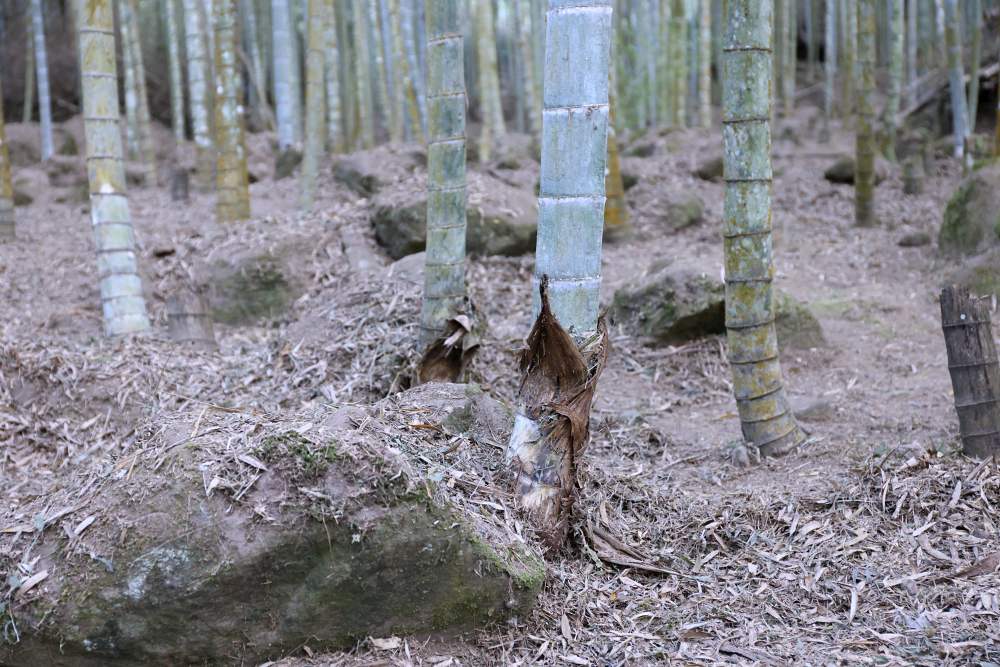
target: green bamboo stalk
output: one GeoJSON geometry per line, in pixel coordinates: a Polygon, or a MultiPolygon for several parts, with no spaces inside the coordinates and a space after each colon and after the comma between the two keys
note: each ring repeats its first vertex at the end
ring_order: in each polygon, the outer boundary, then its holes
{"type": "Polygon", "coordinates": [[[327,142],[330,152],[339,153],[345,151],[345,143],[340,94],[340,68],[336,19],[335,0],[325,0],[326,22],[324,28],[325,85],[327,118],[326,119],[327,142]]]}
{"type": "Polygon", "coordinates": [[[824,52],[824,107],[823,130],[822,134],[824,142],[829,141],[830,135],[829,124],[832,119],[834,111],[834,103],[835,85],[837,73],[837,0],[825,0],[824,52]]]}
{"type": "Polygon", "coordinates": [[[534,59],[532,33],[530,0],[514,0],[518,8],[518,19],[516,27],[517,35],[517,43],[523,64],[522,69],[522,80],[528,125],[528,132],[534,137],[538,137],[540,132],[541,110],[539,103],[541,97],[540,82],[536,81],[534,69],[534,59]]]}
{"type": "Polygon", "coordinates": [[[49,160],[54,153],[50,87],[43,14],[41,0],[31,0],[31,7],[37,83],[41,137],[41,156],[43,161],[49,160]]]}
{"type": "Polygon", "coordinates": [[[119,19],[119,27],[121,38],[121,43],[125,121],[126,155],[129,160],[139,160],[138,98],[138,92],[135,76],[134,52],[132,48],[131,31],[132,27],[130,22],[125,20],[127,11],[125,5],[127,0],[116,0],[119,19]]]}
{"type": "Polygon", "coordinates": [[[381,24],[376,0],[368,0],[368,23],[371,52],[373,54],[376,74],[375,107],[385,120],[385,126],[388,132],[390,141],[395,142],[402,141],[404,120],[400,111],[393,102],[394,97],[391,89],[389,65],[385,57],[385,41],[386,29],[381,24]]]}
{"type": "MultiPolygon", "coordinates": [[[[0,244],[15,239],[15,216],[10,158],[6,137],[2,103],[0,103],[0,244]]],[[[0,100],[3,100],[2,89],[0,86],[0,100]]]]}
{"type": "Polygon", "coordinates": [[[130,55],[129,61],[133,70],[132,83],[134,87],[136,127],[143,183],[149,186],[155,185],[157,181],[156,148],[152,130],[152,123],[147,94],[145,70],[141,44],[140,29],[134,0],[123,0],[122,9],[123,51],[127,51],[130,55]]]}
{"type": "Polygon", "coordinates": [[[578,338],[592,335],[597,323],[606,162],[609,106],[608,79],[610,54],[611,0],[549,0],[545,69],[542,150],[538,233],[533,288],[538,313],[537,296],[542,277],[548,275],[552,310],[562,327],[578,338]],[[573,32],[585,29],[594,31],[590,33],[573,32]]]}
{"type": "MultiPolygon", "coordinates": [[[[677,125],[676,112],[674,101],[677,93],[673,59],[675,55],[673,48],[674,44],[672,9],[673,0],[659,0],[660,49],[658,49],[658,77],[661,83],[659,90],[659,106],[662,111],[664,125],[672,127],[677,125]]],[[[619,82],[628,82],[633,78],[626,62],[628,53],[626,46],[627,36],[623,33],[617,41],[616,52],[617,57],[622,64],[621,70],[616,73],[619,82]]],[[[618,95],[616,101],[623,102],[615,111],[624,120],[616,127],[621,128],[632,123],[631,118],[635,115],[630,112],[631,104],[627,96],[618,95]]],[[[626,14],[622,11],[617,22],[624,33],[628,26],[626,14]]]]}
{"type": "Polygon", "coordinates": [[[783,62],[784,69],[782,77],[784,112],[786,116],[792,115],[794,109],[797,69],[797,34],[798,30],[797,15],[797,0],[787,0],[783,3],[784,15],[783,27],[784,31],[783,45],[785,52],[783,62]]]}
{"type": "Polygon", "coordinates": [[[917,36],[918,14],[918,0],[907,0],[906,15],[906,77],[907,103],[911,104],[915,101],[917,92],[914,87],[918,76],[918,49],[917,36]]]}
{"type": "Polygon", "coordinates": [[[538,235],[533,290],[537,318],[528,342],[515,422],[504,459],[516,478],[517,500],[549,548],[558,548],[565,538],[574,490],[576,463],[587,443],[591,402],[607,352],[607,331],[598,323],[598,308],[609,110],[609,78],[612,31],[612,0],[550,0],[547,21],[538,235]]]}
{"type": "Polygon", "coordinates": [[[757,446],[763,455],[776,455],[788,452],[806,439],[796,422],[784,390],[774,319],[771,207],[773,186],[771,162],[772,52],[771,48],[773,0],[729,0],[728,21],[724,44],[723,123],[725,181],[724,234],[726,297],[726,322],[734,391],[745,440],[757,446]]]}
{"type": "Polygon", "coordinates": [[[375,144],[375,126],[373,114],[374,104],[370,73],[370,57],[369,33],[367,28],[363,0],[353,0],[354,38],[354,63],[355,67],[357,111],[362,143],[365,148],[372,148],[375,144]]]}
{"type": "Polygon", "coordinates": [[[858,74],[857,69],[857,7],[856,2],[849,0],[841,0],[842,18],[842,29],[843,43],[840,52],[843,57],[842,67],[843,95],[843,102],[842,111],[845,118],[849,118],[854,114],[855,106],[855,94],[856,82],[858,74]]]}
{"type": "Polygon", "coordinates": [[[209,69],[206,51],[205,28],[199,0],[183,0],[184,6],[186,53],[188,69],[189,100],[196,157],[195,172],[196,182],[202,191],[211,191],[215,177],[214,172],[215,158],[209,118],[209,69]]]}
{"type": "Polygon", "coordinates": [[[945,12],[945,41],[947,49],[949,81],[951,97],[953,121],[954,154],[967,168],[965,152],[965,143],[969,133],[963,65],[962,60],[962,46],[959,37],[959,18],[956,4],[956,0],[945,0],[944,6],[945,12]]]}
{"type": "Polygon", "coordinates": [[[118,96],[113,13],[110,0],[78,0],[80,66],[82,79],[83,113],[92,220],[94,231],[105,334],[112,336],[149,331],[150,326],[135,251],[135,243],[127,196],[119,125],[118,96]]]}
{"type": "Polygon", "coordinates": [[[420,326],[420,345],[425,349],[445,332],[447,323],[462,310],[466,294],[465,271],[466,207],[466,100],[464,66],[464,41],[461,33],[459,0],[432,0],[427,5],[426,28],[428,40],[428,109],[429,113],[427,233],[424,294],[420,326]]]}
{"type": "Polygon", "coordinates": [[[490,160],[495,144],[506,134],[500,96],[496,36],[494,26],[492,2],[476,2],[476,12],[475,16],[477,25],[476,37],[479,66],[480,98],[483,121],[479,145],[479,156],[481,163],[490,160]]]}
{"type": "Polygon", "coordinates": [[[400,111],[403,117],[409,119],[409,124],[412,136],[422,141],[424,136],[423,127],[418,96],[409,55],[406,48],[406,34],[400,9],[400,0],[389,0],[389,7],[394,59],[396,63],[396,70],[399,74],[400,84],[397,88],[397,97],[396,104],[400,106],[400,111]]]}
{"type": "Polygon", "coordinates": [[[28,30],[26,49],[23,103],[22,119],[22,123],[26,124],[31,122],[33,115],[34,107],[35,79],[35,59],[34,38],[33,31],[28,30]]]}
{"type": "Polygon", "coordinates": [[[896,162],[896,140],[897,130],[896,119],[900,109],[903,73],[904,47],[904,0],[889,0],[888,8],[891,15],[887,27],[890,39],[889,54],[888,91],[887,100],[884,112],[884,123],[887,142],[886,147],[886,156],[890,161],[896,162]]]}
{"type": "Polygon", "coordinates": [[[248,89],[253,95],[252,99],[256,108],[257,116],[268,129],[274,129],[275,121],[267,99],[267,79],[265,65],[265,60],[262,54],[260,34],[257,18],[257,9],[253,0],[241,0],[241,8],[245,26],[245,39],[247,46],[251,84],[248,89]]]}
{"type": "Polygon", "coordinates": [[[875,0],[859,0],[857,7],[857,22],[859,80],[857,93],[855,203],[855,224],[862,227],[870,227],[876,224],[874,213],[874,162],[875,158],[874,109],[876,49],[875,42],[876,25],[875,14],[875,0]]]}
{"type": "Polygon", "coordinates": [[[968,92],[968,134],[973,134],[975,130],[978,108],[980,70],[982,54],[982,41],[983,21],[981,0],[968,0],[968,7],[973,19],[969,28],[972,33],[970,80],[968,92]]]}
{"type": "Polygon", "coordinates": [[[318,166],[324,144],[324,70],[324,46],[327,18],[323,0],[308,0],[306,75],[306,120],[304,152],[303,156],[300,205],[303,210],[310,211],[313,207],[318,166]]]}
{"type": "Polygon", "coordinates": [[[292,12],[288,0],[272,0],[272,21],[273,38],[275,102],[278,129],[279,149],[284,150],[301,145],[301,91],[296,84],[298,63],[295,46],[297,38],[292,19],[292,12]]]}
{"type": "Polygon", "coordinates": [[[249,219],[250,207],[243,109],[240,94],[241,89],[240,72],[236,56],[236,0],[214,0],[216,101],[215,106],[215,118],[217,154],[217,182],[216,218],[220,223],[249,219]]]}
{"type": "Polygon", "coordinates": [[[700,125],[705,128],[711,127],[712,121],[711,94],[711,0],[702,0],[699,7],[700,23],[699,50],[699,68],[700,72],[699,87],[699,111],[700,125]]]}
{"type": "Polygon", "coordinates": [[[607,137],[607,165],[605,183],[606,199],[604,213],[605,239],[615,239],[627,235],[631,230],[625,198],[624,184],[620,164],[620,154],[616,131],[617,116],[616,111],[617,101],[613,79],[609,87],[609,119],[607,137]]]}
{"type": "Polygon", "coordinates": [[[687,22],[684,0],[672,0],[671,15],[671,25],[668,46],[670,50],[670,101],[671,107],[670,122],[673,127],[682,127],[686,126],[687,80],[687,59],[686,51],[687,41],[687,22]]]}
{"type": "Polygon", "coordinates": [[[184,107],[183,78],[181,67],[180,46],[180,37],[176,12],[177,8],[175,0],[166,0],[165,7],[167,33],[166,35],[169,66],[171,113],[172,128],[175,140],[179,144],[184,143],[186,135],[184,107]]]}

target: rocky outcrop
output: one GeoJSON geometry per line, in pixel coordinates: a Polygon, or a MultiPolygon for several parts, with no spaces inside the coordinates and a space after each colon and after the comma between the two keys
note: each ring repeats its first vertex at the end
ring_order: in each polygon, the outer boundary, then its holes
{"type": "Polygon", "coordinates": [[[193,441],[191,423],[166,417],[161,436],[136,453],[128,465],[104,466],[100,484],[68,476],[61,496],[39,500],[38,506],[0,516],[6,548],[32,541],[31,565],[13,579],[10,616],[16,620],[21,641],[0,645],[0,664],[49,665],[254,664],[278,657],[304,644],[320,650],[349,647],[363,637],[467,631],[528,614],[544,578],[544,566],[535,551],[498,531],[490,531],[435,489],[437,481],[417,469],[406,447],[420,448],[420,433],[399,424],[384,424],[378,432],[393,431],[391,444],[354,427],[354,420],[377,419],[413,401],[422,407],[421,419],[439,420],[441,430],[471,440],[509,428],[510,411],[474,387],[442,385],[418,389],[367,410],[352,407],[316,416],[316,424],[261,422],[247,433],[245,415],[222,419],[193,441]],[[9,538],[21,530],[20,542],[9,538]]]}
{"type": "MultiPolygon", "coordinates": [[[[725,333],[725,286],[719,279],[689,266],[660,263],[653,265],[639,280],[637,286],[620,289],[615,294],[611,311],[614,321],[627,323],[637,334],[665,344],[679,344],[709,335],[725,333]]],[[[784,348],[807,349],[824,345],[825,341],[820,324],[808,307],[782,291],[775,291],[775,320],[779,343],[784,348]]]]}

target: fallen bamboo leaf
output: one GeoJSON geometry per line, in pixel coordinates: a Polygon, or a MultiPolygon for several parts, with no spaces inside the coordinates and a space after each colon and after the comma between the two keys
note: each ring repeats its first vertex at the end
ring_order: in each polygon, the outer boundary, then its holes
{"type": "Polygon", "coordinates": [[[371,638],[370,640],[374,648],[378,650],[382,650],[386,651],[391,650],[395,650],[401,647],[402,643],[401,638],[394,636],[387,638],[371,638]]]}
{"type": "Polygon", "coordinates": [[[247,453],[237,455],[238,460],[250,466],[262,471],[267,471],[268,469],[264,463],[257,458],[247,453]]]}
{"type": "Polygon", "coordinates": [[[38,572],[22,582],[17,591],[17,596],[20,597],[28,592],[48,577],[49,574],[47,570],[43,570],[38,572]]]}

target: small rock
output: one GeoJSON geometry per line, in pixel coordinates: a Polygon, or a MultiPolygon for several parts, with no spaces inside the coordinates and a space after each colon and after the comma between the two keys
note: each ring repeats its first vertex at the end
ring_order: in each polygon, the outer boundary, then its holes
{"type": "Polygon", "coordinates": [[[690,195],[677,202],[669,203],[666,208],[663,219],[666,226],[669,231],[678,231],[701,222],[703,218],[704,207],[702,201],[696,196],[690,195]]]}
{"type": "Polygon", "coordinates": [[[909,233],[900,238],[897,243],[899,247],[909,248],[920,247],[928,245],[932,242],[931,235],[926,232],[920,231],[909,233]]]}
{"type": "Polygon", "coordinates": [[[23,207],[32,204],[34,200],[33,197],[23,190],[16,186],[15,185],[13,192],[13,202],[15,207],[23,207]]]}
{"type": "Polygon", "coordinates": [[[656,151],[656,144],[651,141],[639,143],[628,149],[626,155],[630,157],[647,158],[651,157],[656,151]]]}
{"type": "Polygon", "coordinates": [[[57,151],[57,155],[70,156],[75,156],[79,155],[79,149],[74,136],[70,133],[63,134],[63,140],[57,151]]]}
{"type": "Polygon", "coordinates": [[[829,421],[835,416],[836,412],[834,405],[829,400],[812,398],[793,401],[793,411],[797,419],[807,422],[816,422],[829,421]]]}
{"type": "Polygon", "coordinates": [[[704,180],[712,182],[722,182],[724,174],[724,161],[722,156],[716,156],[701,162],[694,172],[696,176],[704,180]]]}
{"type": "Polygon", "coordinates": [[[390,264],[386,272],[386,279],[422,285],[424,280],[424,270],[426,259],[426,252],[419,252],[404,257],[390,264]]]}
{"type": "Polygon", "coordinates": [[[333,179],[341,183],[357,195],[364,197],[369,197],[378,192],[384,184],[375,169],[366,161],[357,156],[339,158],[333,165],[333,179]]]}
{"type": "Polygon", "coordinates": [[[275,163],[274,180],[280,180],[292,176],[295,171],[302,161],[303,156],[301,152],[291,147],[289,147],[279,153],[275,163]]]}
{"type": "MultiPolygon", "coordinates": [[[[855,161],[853,157],[849,156],[844,156],[839,159],[824,172],[824,176],[829,182],[839,184],[854,184],[855,172],[855,161]]],[[[877,156],[875,164],[875,185],[879,184],[888,177],[890,169],[888,163],[883,159],[877,156]]]]}
{"type": "Polygon", "coordinates": [[[623,170],[622,175],[623,187],[626,192],[638,184],[640,178],[637,174],[623,170]]]}

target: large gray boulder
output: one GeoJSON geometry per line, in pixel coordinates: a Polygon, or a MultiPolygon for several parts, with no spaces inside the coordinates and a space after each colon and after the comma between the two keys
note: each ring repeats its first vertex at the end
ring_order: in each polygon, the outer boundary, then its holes
{"type": "MultiPolygon", "coordinates": [[[[536,198],[533,193],[513,186],[491,176],[477,174],[475,180],[470,179],[467,212],[467,253],[474,255],[498,255],[515,256],[534,251],[537,230],[536,215],[536,198]]],[[[394,260],[424,250],[426,241],[426,191],[412,190],[405,192],[388,192],[376,200],[372,221],[376,240],[394,260]]]]}
{"type": "MultiPolygon", "coordinates": [[[[639,335],[667,344],[679,344],[709,335],[725,333],[725,286],[719,278],[691,266],[680,264],[656,263],[638,280],[636,285],[620,289],[615,293],[611,311],[613,319],[626,324],[639,335]]],[[[804,349],[823,346],[825,341],[819,322],[806,306],[780,290],[775,291],[775,322],[781,348],[804,349]]]]}
{"type": "Polygon", "coordinates": [[[478,438],[509,428],[510,411],[472,386],[441,385],[385,401],[368,411],[356,407],[314,416],[308,428],[297,422],[257,421],[258,429],[246,429],[246,416],[224,415],[201,437],[191,440],[192,424],[166,416],[163,433],[119,465],[107,465],[93,475],[67,476],[62,490],[27,507],[0,513],[0,545],[32,565],[13,579],[9,613],[17,622],[20,642],[0,645],[0,665],[115,665],[254,664],[279,657],[306,643],[317,650],[351,647],[358,639],[403,634],[460,633],[528,614],[545,576],[538,553],[463,507],[434,475],[418,468],[426,432],[408,428],[407,405],[425,407],[420,420],[440,424],[441,431],[467,439],[466,448],[495,449],[478,438]],[[353,424],[364,420],[379,426],[366,431],[353,424]]]}
{"type": "Polygon", "coordinates": [[[947,254],[954,256],[971,255],[1000,245],[1000,191],[996,179],[1000,178],[1000,163],[994,163],[979,169],[962,181],[950,199],[945,209],[938,239],[940,249],[947,254]]]}

